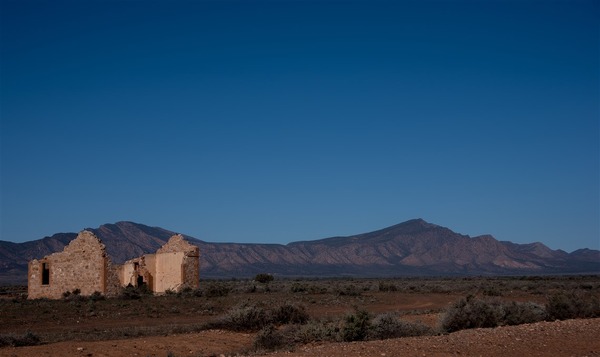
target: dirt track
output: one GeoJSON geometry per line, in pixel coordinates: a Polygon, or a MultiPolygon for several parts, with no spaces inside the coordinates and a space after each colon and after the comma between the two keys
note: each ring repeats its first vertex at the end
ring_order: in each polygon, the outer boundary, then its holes
{"type": "MultiPolygon", "coordinates": [[[[286,351],[269,354],[269,356],[330,356],[334,357],[351,356],[459,356],[600,356],[600,319],[587,319],[539,323],[489,329],[465,330],[442,336],[406,338],[380,341],[322,344],[302,346],[291,352],[286,351]]],[[[166,356],[170,353],[175,356],[211,356],[243,354],[252,344],[253,334],[238,333],[213,330],[192,334],[139,338],[122,340],[87,342],[63,342],[39,346],[0,349],[0,356],[22,356],[27,357],[50,356],[87,356],[91,357],[126,356],[166,356]]]]}

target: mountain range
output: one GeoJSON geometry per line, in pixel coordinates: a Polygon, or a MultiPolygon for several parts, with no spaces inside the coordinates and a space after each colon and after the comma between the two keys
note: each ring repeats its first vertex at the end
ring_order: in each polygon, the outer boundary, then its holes
{"type": "MultiPolygon", "coordinates": [[[[447,228],[429,223],[421,219],[414,219],[386,228],[368,233],[344,237],[335,237],[317,240],[293,242],[286,245],[268,244],[213,243],[186,236],[189,241],[200,248],[201,258],[200,275],[204,278],[215,278],[250,277],[260,273],[269,273],[280,276],[299,277],[328,277],[339,276],[372,277],[463,275],[519,275],[600,273],[600,250],[582,249],[570,253],[560,250],[553,250],[541,243],[519,244],[497,240],[490,235],[472,237],[456,233],[447,228]]],[[[153,253],[176,233],[162,228],[124,221],[86,229],[95,233],[104,242],[108,254],[116,264],[147,253],[153,253]]],[[[60,233],[38,240],[21,243],[0,241],[0,284],[26,284],[28,261],[62,250],[78,234],[74,233],[60,233]]]]}

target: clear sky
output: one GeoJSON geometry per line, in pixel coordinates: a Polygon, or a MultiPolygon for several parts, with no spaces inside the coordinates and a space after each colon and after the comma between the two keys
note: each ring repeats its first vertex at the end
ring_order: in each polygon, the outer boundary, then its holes
{"type": "Polygon", "coordinates": [[[367,232],[419,217],[466,235],[493,234],[497,239],[523,243],[540,241],[555,249],[600,248],[600,167],[599,86],[600,3],[594,0],[542,1],[55,1],[41,2],[0,0],[1,198],[0,240],[20,242],[123,220],[158,226],[214,242],[283,243],[367,232]]]}

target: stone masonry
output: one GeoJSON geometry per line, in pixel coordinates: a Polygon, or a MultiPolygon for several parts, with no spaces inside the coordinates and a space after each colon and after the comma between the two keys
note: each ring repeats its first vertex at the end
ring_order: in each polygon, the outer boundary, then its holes
{"type": "Polygon", "coordinates": [[[28,298],[45,298],[56,299],[61,298],[64,292],[79,289],[83,295],[89,295],[97,291],[103,294],[107,294],[107,271],[111,265],[105,251],[105,247],[95,235],[88,231],[81,231],[77,237],[66,246],[62,252],[55,253],[38,260],[29,261],[28,286],[28,298]]]}

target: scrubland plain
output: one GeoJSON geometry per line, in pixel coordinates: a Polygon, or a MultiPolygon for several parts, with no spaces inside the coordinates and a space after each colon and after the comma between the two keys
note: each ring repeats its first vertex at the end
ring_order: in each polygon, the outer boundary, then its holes
{"type": "Polygon", "coordinates": [[[202,280],[198,290],[189,289],[154,297],[140,288],[125,288],[119,298],[107,299],[100,295],[82,296],[76,291],[66,292],[61,300],[27,300],[25,287],[6,286],[0,289],[0,356],[181,356],[260,355],[267,354],[293,356],[414,355],[600,355],[600,276],[408,278],[386,279],[270,279],[263,273],[254,280],[202,280]]]}

